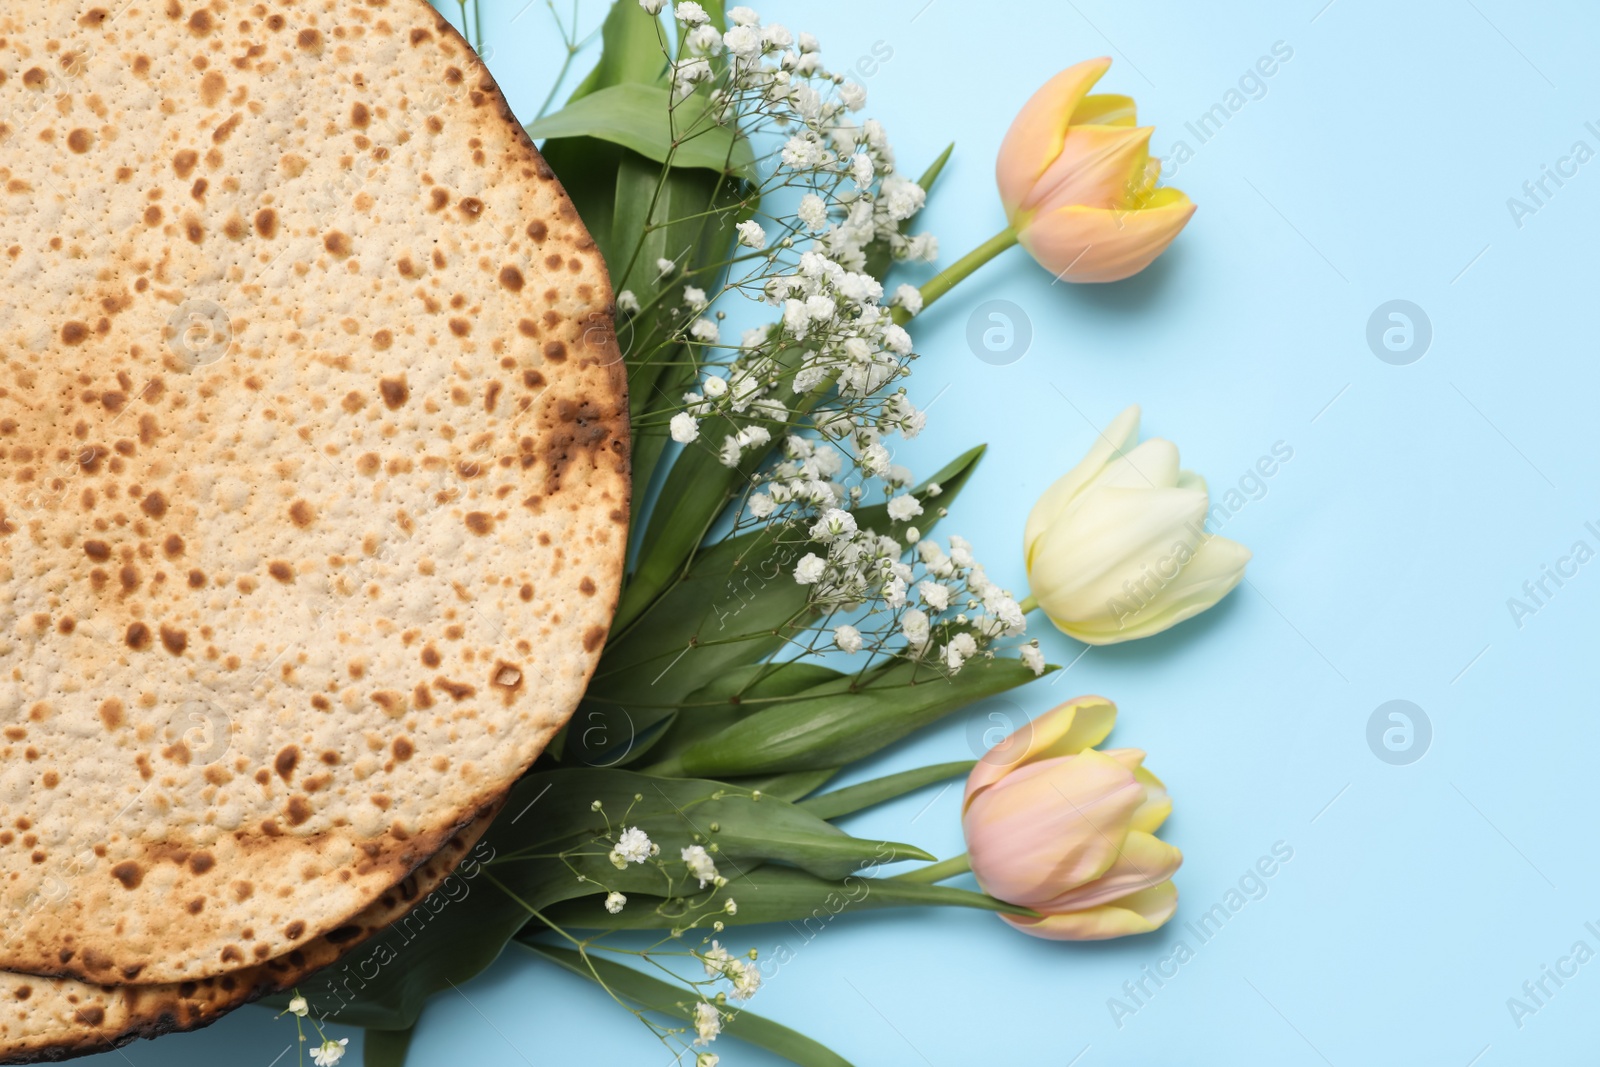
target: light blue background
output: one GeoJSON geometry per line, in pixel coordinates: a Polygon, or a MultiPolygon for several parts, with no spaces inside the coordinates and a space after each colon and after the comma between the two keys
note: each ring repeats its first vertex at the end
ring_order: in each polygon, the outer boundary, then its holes
{"type": "MultiPolygon", "coordinates": [[[[1518,628],[1506,601],[1600,525],[1595,463],[1597,159],[1516,226],[1506,201],[1581,140],[1600,151],[1596,9],[1577,0],[1350,0],[1203,4],[1064,0],[978,5],[945,0],[765,4],[764,15],[817,33],[836,69],[886,44],[894,55],[864,82],[908,172],[916,173],[952,138],[958,151],[923,222],[941,237],[946,263],[1001,226],[991,160],[1015,107],[1057,69],[1100,53],[1117,60],[1102,88],[1136,96],[1159,153],[1195,149],[1175,180],[1201,207],[1171,253],[1143,276],[1110,288],[1059,285],[1017,251],[991,266],[918,322],[913,399],[932,406],[929,431],[900,455],[924,474],[970,443],[989,441],[989,458],[951,517],[1000,580],[1022,589],[1018,531],[1034,498],[1128,402],[1144,405],[1146,433],[1172,438],[1219,498],[1281,441],[1294,455],[1220,531],[1255,550],[1247,583],[1209,615],[1134,646],[1090,650],[1036,626],[1051,659],[1071,668],[1014,696],[1029,716],[1080,692],[1104,693],[1123,709],[1113,742],[1146,749],[1177,803],[1165,834],[1185,851],[1178,919],[1158,934],[1094,946],[1034,942],[980,912],[847,915],[809,943],[789,929],[739,930],[733,943],[799,949],[752,1005],[864,1064],[1442,1064],[1463,1067],[1571,1061],[1594,1046],[1600,960],[1587,965],[1518,1029],[1505,1003],[1572,946],[1600,916],[1592,813],[1600,562],[1591,562],[1518,628]],[[964,342],[970,310],[994,297],[1016,302],[1033,323],[1032,350],[1009,367],[979,361],[964,342]],[[1418,703],[1433,723],[1432,748],[1409,767],[1380,763],[1365,741],[1368,716],[1396,697],[1418,703]],[[1364,338],[1373,309],[1398,297],[1422,306],[1435,333],[1424,359],[1405,367],[1379,361],[1364,338]],[[1184,930],[1280,840],[1294,855],[1206,945],[1184,930]],[[1294,56],[1203,146],[1186,129],[1280,40],[1294,56]],[[1120,992],[1182,940],[1195,956],[1139,1007],[1120,992]],[[1138,1010],[1115,1026],[1106,1001],[1116,995],[1138,1010]]],[[[514,953],[483,978],[430,1004],[413,1047],[413,1064],[665,1063],[667,1052],[593,987],[514,953]]],[[[543,0],[486,0],[493,68],[521,115],[539,109],[561,53],[543,0]]],[[[105,1064],[267,1064],[292,1041],[292,1025],[250,1008],[205,1031],[98,1057],[105,1064]]],[[[918,794],[852,822],[853,832],[915,842],[943,856],[961,850],[957,787],[918,794]]],[[[961,757],[999,705],[948,724],[885,756],[873,773],[961,757]]],[[[725,1065],[777,1063],[747,1046],[723,1041],[725,1065]]],[[[604,5],[581,0],[580,32],[598,24],[604,5]]]]}

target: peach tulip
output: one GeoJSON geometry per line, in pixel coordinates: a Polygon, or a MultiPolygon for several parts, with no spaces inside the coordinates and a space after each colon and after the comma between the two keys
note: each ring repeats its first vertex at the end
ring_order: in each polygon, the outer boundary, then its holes
{"type": "Polygon", "coordinates": [[[1143,767],[1144,752],[1136,749],[1095,750],[1115,723],[1116,705],[1100,697],[1085,696],[1061,705],[1018,730],[984,756],[968,777],[962,817],[970,866],[981,887],[993,897],[1039,912],[1039,918],[1003,914],[1002,919],[1031,936],[1059,940],[1098,940],[1151,931],[1165,923],[1176,910],[1177,894],[1171,878],[1183,860],[1179,850],[1153,836],[1172,808],[1163,783],[1143,767]]]}
{"type": "Polygon", "coordinates": [[[997,182],[1007,217],[1019,243],[1044,267],[1068,282],[1109,282],[1126,278],[1144,269],[1167,248],[1195,211],[1195,206],[1181,190],[1156,186],[1161,164],[1148,153],[1152,127],[1137,127],[1135,101],[1121,95],[1090,95],[1089,91],[1110,67],[1110,58],[1082,62],[1056,75],[1023,106],[1002,143],[996,165],[997,182]]]}

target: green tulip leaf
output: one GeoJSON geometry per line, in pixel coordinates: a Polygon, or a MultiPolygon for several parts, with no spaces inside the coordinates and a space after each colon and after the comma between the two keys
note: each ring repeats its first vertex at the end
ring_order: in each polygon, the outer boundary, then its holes
{"type": "Polygon", "coordinates": [[[660,85],[625,82],[591,90],[568,103],[565,107],[530,124],[526,132],[537,141],[586,136],[622,145],[658,163],[754,176],[754,156],[749,141],[731,128],[715,122],[704,97],[692,96],[674,106],[669,89],[660,85]]]}
{"type": "Polygon", "coordinates": [[[968,774],[977,763],[973,759],[934,765],[898,773],[864,782],[810,798],[799,803],[802,809],[829,821],[891,800],[947,779],[968,774]]]}
{"type": "Polygon", "coordinates": [[[600,89],[627,83],[663,84],[667,67],[666,50],[668,46],[660,19],[647,13],[636,4],[614,3],[608,13],[601,30],[602,49],[595,66],[574,91],[568,102],[590,95],[600,89]]]}
{"type": "Polygon", "coordinates": [[[1035,680],[1034,673],[1017,659],[980,657],[969,662],[956,676],[946,676],[928,664],[901,661],[889,665],[860,682],[850,679],[825,683],[786,702],[770,706],[745,717],[721,732],[650,768],[650,773],[696,777],[817,769],[856,761],[963,706],[1035,680]]]}
{"type": "MultiPolygon", "coordinates": [[[[538,820],[529,819],[526,830],[497,835],[494,842],[508,862],[520,855],[546,855],[555,849],[545,827],[558,827],[563,839],[585,828],[602,833],[608,817],[618,831],[625,825],[641,829],[665,850],[676,850],[694,843],[704,844],[727,876],[753,863],[773,861],[790,864],[823,876],[840,877],[891,855],[900,859],[933,857],[909,844],[855,838],[822,819],[776,796],[753,797],[750,791],[720,783],[683,778],[659,779],[622,770],[573,768],[540,773],[528,779],[547,787],[537,804],[538,820]],[[602,812],[591,810],[595,800],[602,804],[602,812]]],[[[618,871],[608,867],[604,849],[594,849],[592,866],[579,868],[598,883],[616,888],[618,871]]],[[[629,865],[628,871],[655,871],[652,865],[629,865]]],[[[506,877],[507,885],[522,885],[524,876],[506,877]]]]}
{"type": "MultiPolygon", "coordinates": [[[[695,912],[730,925],[754,925],[766,923],[798,923],[808,929],[814,921],[825,924],[838,915],[892,907],[931,906],[961,907],[1028,916],[1036,914],[1028,909],[1014,906],[980,892],[947,886],[854,875],[835,881],[790,868],[767,866],[734,877],[695,912]],[[736,902],[736,914],[726,914],[725,905],[730,898],[736,902]]],[[[631,893],[624,911],[612,916],[596,901],[572,901],[551,907],[547,913],[550,921],[563,929],[602,930],[648,930],[670,928],[672,922],[657,911],[664,901],[631,893]]]]}

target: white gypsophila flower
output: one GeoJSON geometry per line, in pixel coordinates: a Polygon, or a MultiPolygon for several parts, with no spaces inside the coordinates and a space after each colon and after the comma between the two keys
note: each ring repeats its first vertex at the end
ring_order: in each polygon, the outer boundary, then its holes
{"type": "Polygon", "coordinates": [[[742,961],[734,961],[738,966],[729,976],[733,984],[732,996],[738,1001],[746,1001],[753,997],[760,987],[762,978],[758,968],[742,961]]]}
{"type": "Polygon", "coordinates": [[[697,1035],[694,1042],[695,1046],[705,1046],[714,1041],[721,1032],[722,1024],[721,1014],[715,1006],[705,1001],[700,1001],[696,1004],[694,1023],[697,1035]]]}
{"type": "Polygon", "coordinates": [[[915,545],[921,538],[921,532],[916,526],[906,527],[903,537],[907,545],[915,545]]]}
{"type": "Polygon", "coordinates": [[[754,10],[747,6],[740,5],[729,9],[726,14],[729,22],[739,26],[754,26],[759,25],[759,16],[754,10]]]}
{"type": "Polygon", "coordinates": [[[303,1018],[307,1016],[309,1012],[309,1006],[306,998],[300,995],[296,995],[290,1001],[287,1007],[287,1012],[293,1014],[298,1017],[303,1018]]]}
{"type": "Polygon", "coordinates": [[[851,157],[851,178],[858,185],[864,187],[870,185],[876,175],[873,161],[870,155],[866,153],[857,153],[851,157]]]}
{"type": "Polygon", "coordinates": [[[949,606],[950,591],[948,587],[932,581],[923,581],[918,583],[917,590],[920,600],[936,613],[944,612],[949,606]]]}
{"type": "Polygon", "coordinates": [[[709,375],[702,385],[702,391],[705,396],[714,399],[724,396],[728,390],[726,379],[716,375],[709,375]]]}
{"type": "Polygon", "coordinates": [[[687,866],[691,875],[698,879],[700,889],[719,879],[717,870],[706,849],[700,845],[692,845],[682,849],[680,854],[683,861],[687,866]]]}
{"type": "Polygon", "coordinates": [[[861,110],[865,106],[867,98],[867,90],[861,83],[853,80],[847,80],[838,88],[841,101],[848,110],[853,112],[861,110]]]}
{"type": "Polygon", "coordinates": [[[710,19],[702,6],[694,0],[679,0],[674,9],[674,18],[690,26],[695,26],[707,23],[710,19]]]}
{"type": "Polygon", "coordinates": [[[697,341],[709,344],[716,343],[719,339],[719,329],[715,321],[703,317],[696,320],[690,327],[690,335],[697,341]]]}
{"type": "Polygon", "coordinates": [[[636,827],[629,827],[620,834],[615,852],[628,862],[643,863],[652,855],[652,842],[647,834],[636,827]]]}
{"type": "Polygon", "coordinates": [[[929,638],[930,633],[929,620],[926,614],[918,609],[908,609],[902,617],[901,622],[902,631],[910,644],[914,646],[920,646],[925,645],[929,638]]]}
{"type": "Polygon", "coordinates": [[[718,452],[719,462],[726,467],[732,468],[737,466],[742,456],[742,447],[738,437],[731,435],[726,435],[718,452]]]}
{"type": "Polygon", "coordinates": [[[809,231],[821,231],[827,224],[828,213],[826,202],[819,196],[813,193],[808,193],[802,199],[797,209],[797,216],[801,222],[809,231]]]}
{"type": "Polygon", "coordinates": [[[663,8],[664,4],[664,0],[639,0],[640,7],[647,13],[653,16],[659,14],[663,8]]]}
{"type": "Polygon", "coordinates": [[[827,154],[821,143],[816,138],[803,135],[797,135],[790,138],[785,144],[780,154],[782,165],[795,169],[807,169],[815,167],[825,159],[827,154]]]}
{"type": "Polygon", "coordinates": [[[770,46],[776,49],[785,49],[790,47],[794,42],[793,34],[789,29],[780,24],[772,24],[762,28],[762,35],[765,42],[770,46]]]}
{"type": "Polygon", "coordinates": [[[1037,677],[1042,675],[1046,666],[1044,655],[1035,641],[1022,646],[1020,653],[1021,660],[1037,677]]]}
{"type": "Polygon", "coordinates": [[[685,286],[683,298],[685,305],[695,312],[699,312],[707,307],[709,302],[704,290],[694,286],[685,286]]]}
{"type": "Polygon", "coordinates": [[[723,35],[723,43],[728,51],[740,59],[748,61],[759,57],[763,49],[763,41],[758,30],[748,25],[735,25],[723,35]]]}
{"type": "Polygon", "coordinates": [[[766,233],[759,223],[753,220],[747,220],[736,225],[739,243],[753,250],[763,250],[766,246],[767,240],[766,233]]]}
{"type": "Polygon", "coordinates": [[[952,674],[958,672],[967,660],[978,651],[976,640],[970,633],[961,633],[956,635],[944,646],[943,657],[946,666],[952,674]]]}
{"type": "Polygon", "coordinates": [[[709,1052],[701,1052],[696,1056],[695,1067],[717,1067],[720,1062],[720,1058],[717,1054],[709,1052]]]}
{"type": "Polygon", "coordinates": [[[699,435],[699,423],[693,415],[686,411],[675,414],[670,421],[669,427],[672,440],[680,444],[687,444],[695,440],[699,435]]]}
{"type": "Polygon", "coordinates": [[[921,233],[907,239],[905,250],[905,258],[916,261],[925,262],[932,262],[937,260],[939,252],[938,238],[934,235],[929,233],[921,233]]]}
{"type": "Polygon", "coordinates": [[[345,1048],[348,1044],[348,1038],[341,1038],[337,1042],[331,1039],[325,1039],[323,1043],[311,1050],[312,1061],[318,1067],[333,1067],[341,1061],[345,1053],[345,1048]]]}
{"type": "Polygon", "coordinates": [[[856,627],[848,625],[841,625],[833,630],[833,639],[837,648],[846,653],[853,654],[860,651],[863,646],[863,641],[861,633],[856,627]]]}
{"type": "Polygon", "coordinates": [[[813,553],[808,553],[799,562],[794,571],[794,580],[801,585],[812,585],[821,580],[826,569],[826,561],[813,553]]]}
{"type": "Polygon", "coordinates": [[[909,284],[901,284],[896,290],[892,302],[904,308],[911,315],[919,314],[923,307],[923,300],[920,288],[909,284]]]}
{"type": "Polygon", "coordinates": [[[826,542],[835,542],[855,534],[857,530],[856,519],[849,513],[837,508],[831,508],[826,510],[809,531],[811,539],[826,542]]]}
{"type": "Polygon", "coordinates": [[[695,57],[672,64],[673,102],[679,101],[690,95],[698,85],[710,80],[713,76],[713,71],[707,59],[700,57],[695,57]]]}
{"type": "Polygon", "coordinates": [[[655,264],[658,276],[663,278],[672,273],[676,270],[677,264],[674,260],[666,258],[658,258],[655,264]]]}
{"type": "Polygon", "coordinates": [[[718,941],[712,940],[710,948],[702,954],[702,960],[707,978],[714,978],[722,976],[733,957],[718,941]]]}
{"type": "Polygon", "coordinates": [[[923,507],[914,496],[906,494],[892,498],[887,505],[887,511],[891,519],[898,522],[907,521],[923,513],[923,507]]]}
{"type": "Polygon", "coordinates": [[[762,493],[754,493],[748,498],[747,505],[748,509],[752,515],[759,519],[764,519],[771,515],[775,507],[775,502],[770,495],[762,493]]]}
{"type": "Polygon", "coordinates": [[[616,306],[618,311],[625,314],[633,315],[638,313],[640,309],[640,304],[635,294],[630,290],[624,289],[616,295],[616,306]]]}
{"type": "Polygon", "coordinates": [[[607,912],[613,915],[618,914],[622,912],[627,902],[627,898],[623,893],[612,891],[605,897],[604,906],[607,912]]]}
{"type": "Polygon", "coordinates": [[[719,54],[723,46],[723,38],[721,32],[708,23],[695,27],[686,37],[686,45],[692,54],[700,56],[709,56],[719,54]]]}
{"type": "Polygon", "coordinates": [[[908,355],[912,349],[912,341],[908,332],[898,325],[892,323],[884,329],[883,338],[885,348],[898,355],[908,355]]]}
{"type": "Polygon", "coordinates": [[[730,897],[725,901],[724,910],[729,916],[737,915],[738,909],[736,901],[730,897]]]}

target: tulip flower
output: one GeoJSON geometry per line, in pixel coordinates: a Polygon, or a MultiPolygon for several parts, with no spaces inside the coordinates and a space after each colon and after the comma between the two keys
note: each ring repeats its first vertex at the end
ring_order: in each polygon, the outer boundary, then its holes
{"type": "Polygon", "coordinates": [[[1144,269],[1167,248],[1195,212],[1195,205],[1178,189],[1156,187],[1161,163],[1148,154],[1152,127],[1137,127],[1134,100],[1119,95],[1090,95],[1090,90],[1112,65],[1109,57],[1082,62],[1056,75],[1024,105],[1004,139],[997,158],[996,173],[1002,203],[1020,244],[1045,268],[1068,282],[1109,282],[1126,278],[1144,269]]]}
{"type": "Polygon", "coordinates": [[[1094,750],[1115,725],[1116,705],[1100,697],[1085,696],[1061,705],[1018,730],[980,760],[968,778],[962,812],[970,868],[985,893],[1038,913],[1038,917],[1001,914],[1005,921],[1031,936],[1057,940],[1098,940],[1151,931],[1165,923],[1176,910],[1177,892],[1170,878],[1182,863],[1181,851],[1153,836],[1172,808],[1163,783],[1143,767],[1144,752],[1134,749],[1094,750]]]}
{"type": "Polygon", "coordinates": [[[1127,408],[1099,438],[1084,460],[1047,490],[1031,511],[1024,530],[1025,561],[1031,591],[1023,609],[1042,608],[1057,628],[1085,643],[1101,646],[1156,634],[1213,606],[1242,580],[1251,551],[1237,543],[1204,531],[1209,499],[1205,481],[1193,472],[1180,470],[1178,450],[1171,442],[1157,438],[1129,447],[1138,437],[1140,410],[1137,405],[1127,408]]]}
{"type": "MultiPolygon", "coordinates": [[[[1089,93],[1112,64],[1108,57],[1081,62],[1056,75],[1027,101],[1007,131],[996,160],[996,179],[1008,226],[921,286],[917,308],[927,307],[996,255],[1019,243],[1043,266],[1064,281],[1079,283],[1118,281],[1147,268],[1171,243],[1197,209],[1182,191],[1157,185],[1162,165],[1148,153],[1152,127],[1137,126],[1135,102],[1127,96],[1089,93]]],[[[904,322],[917,313],[903,307],[896,310],[896,321],[904,322]]]]}

